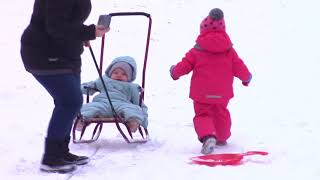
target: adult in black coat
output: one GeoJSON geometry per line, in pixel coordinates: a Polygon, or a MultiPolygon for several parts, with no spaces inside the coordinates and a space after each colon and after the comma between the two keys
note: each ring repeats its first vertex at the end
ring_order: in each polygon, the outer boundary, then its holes
{"type": "Polygon", "coordinates": [[[85,164],[89,162],[89,158],[85,156],[78,156],[69,152],[70,131],[71,132],[73,121],[79,112],[83,102],[83,97],[80,88],[81,56],[84,44],[88,45],[90,40],[103,36],[109,29],[102,26],[90,25],[83,25],[90,13],[91,9],[91,0],[35,0],[30,23],[22,34],[21,41],[21,56],[26,70],[32,74],[35,78],[48,92],[52,97],[54,101],[54,109],[48,126],[44,152],[41,163],[40,169],[49,172],[69,172],[75,170],[77,165],[85,164]]]}

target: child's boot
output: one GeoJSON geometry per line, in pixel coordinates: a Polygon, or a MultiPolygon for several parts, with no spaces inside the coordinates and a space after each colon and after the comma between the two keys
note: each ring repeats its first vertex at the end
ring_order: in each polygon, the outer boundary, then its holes
{"type": "Polygon", "coordinates": [[[216,144],[216,139],[214,137],[210,137],[206,139],[203,143],[203,145],[201,151],[202,154],[209,154],[213,152],[216,144]]]}
{"type": "Polygon", "coordinates": [[[78,131],[82,131],[84,127],[85,126],[86,126],[85,122],[83,120],[79,120],[78,124],[77,122],[76,130],[78,131]]]}
{"type": "Polygon", "coordinates": [[[136,120],[132,119],[130,119],[130,121],[129,119],[127,124],[128,126],[130,131],[134,133],[135,132],[136,132],[139,126],[139,124],[136,120]]]}

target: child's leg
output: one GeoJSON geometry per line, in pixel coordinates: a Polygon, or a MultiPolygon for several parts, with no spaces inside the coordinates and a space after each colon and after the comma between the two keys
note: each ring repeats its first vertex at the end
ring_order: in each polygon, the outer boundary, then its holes
{"type": "Polygon", "coordinates": [[[193,120],[195,130],[198,136],[198,138],[202,143],[203,141],[203,139],[207,137],[215,137],[216,135],[216,129],[213,122],[211,110],[210,106],[212,106],[213,105],[200,103],[194,101],[194,106],[195,116],[193,120]]]}
{"type": "Polygon", "coordinates": [[[97,102],[93,101],[94,102],[87,103],[82,106],[81,111],[80,111],[82,116],[85,118],[92,118],[100,116],[107,116],[109,114],[113,115],[110,113],[108,109],[109,109],[107,105],[106,104],[101,102],[97,102]]]}
{"type": "Polygon", "coordinates": [[[222,142],[226,142],[227,140],[231,135],[231,119],[229,111],[227,108],[227,103],[224,104],[215,104],[213,109],[215,118],[214,117],[214,122],[216,129],[216,134],[217,142],[222,143],[222,142]]]}
{"type": "Polygon", "coordinates": [[[80,110],[80,115],[81,113],[82,118],[78,123],[76,127],[76,130],[81,131],[82,131],[82,130],[85,125],[84,119],[87,118],[94,117],[94,114],[95,116],[97,110],[96,109],[95,107],[94,109],[94,105],[93,107],[91,103],[87,103],[82,106],[80,110]]]}
{"type": "Polygon", "coordinates": [[[84,121],[80,121],[78,123],[76,129],[77,130],[81,131],[85,125],[85,122],[83,122],[88,118],[92,118],[100,116],[104,116],[106,114],[105,112],[107,108],[104,104],[105,103],[97,102],[91,102],[89,103],[83,104],[82,109],[81,107],[80,113],[82,116],[84,121]]]}
{"type": "Polygon", "coordinates": [[[142,109],[140,106],[134,104],[126,103],[128,104],[124,104],[117,106],[115,106],[116,111],[122,114],[124,117],[125,122],[127,123],[131,132],[136,132],[137,128],[138,130],[139,125],[144,126],[142,127],[147,128],[148,123],[148,119],[147,115],[142,109]]]}

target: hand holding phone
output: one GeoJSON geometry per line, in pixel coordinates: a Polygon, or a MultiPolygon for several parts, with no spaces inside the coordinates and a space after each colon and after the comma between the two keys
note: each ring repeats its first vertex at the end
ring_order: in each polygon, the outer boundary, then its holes
{"type": "Polygon", "coordinates": [[[103,26],[105,29],[109,28],[111,20],[111,16],[109,15],[101,15],[99,16],[98,25],[99,25],[103,26]]]}
{"type": "Polygon", "coordinates": [[[109,27],[111,20],[111,16],[109,15],[100,15],[99,18],[98,23],[96,27],[96,37],[101,37],[107,32],[111,29],[109,27]]]}

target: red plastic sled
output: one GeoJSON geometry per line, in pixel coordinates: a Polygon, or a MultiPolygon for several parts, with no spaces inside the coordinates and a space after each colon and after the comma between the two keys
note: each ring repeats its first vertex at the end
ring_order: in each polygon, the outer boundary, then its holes
{"type": "Polygon", "coordinates": [[[200,156],[192,157],[192,159],[191,157],[192,163],[202,165],[212,166],[221,165],[236,165],[241,164],[241,160],[242,160],[244,156],[255,155],[268,155],[268,152],[260,151],[249,151],[245,153],[235,153],[217,154],[212,154],[200,156]]]}

